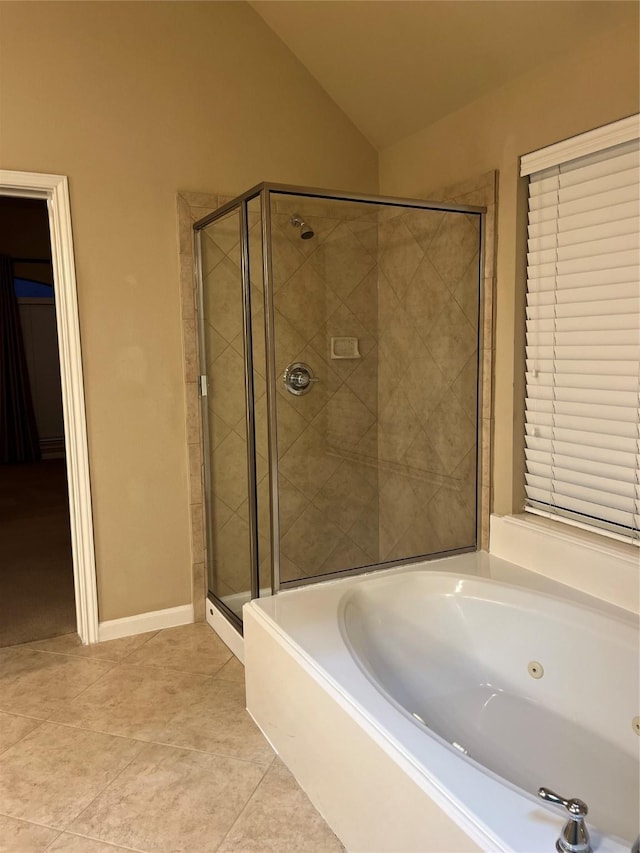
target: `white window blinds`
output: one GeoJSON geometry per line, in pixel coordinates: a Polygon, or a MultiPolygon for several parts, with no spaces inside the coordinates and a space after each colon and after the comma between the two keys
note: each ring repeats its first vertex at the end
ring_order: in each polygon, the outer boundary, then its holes
{"type": "Polygon", "coordinates": [[[638,542],[640,525],[640,152],[637,138],[530,174],[526,334],[526,509],[544,515],[560,516],[574,523],[600,529],[620,538],[638,542]]]}

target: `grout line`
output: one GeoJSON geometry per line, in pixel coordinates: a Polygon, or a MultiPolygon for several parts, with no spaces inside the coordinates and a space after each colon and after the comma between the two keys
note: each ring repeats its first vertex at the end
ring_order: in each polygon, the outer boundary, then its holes
{"type": "MultiPolygon", "coordinates": [[[[13,747],[20,743],[31,734],[41,727],[41,725],[48,721],[37,718],[29,717],[22,715],[13,714],[13,716],[21,716],[28,719],[38,720],[38,724],[28,731],[24,735],[4,749],[0,750],[0,757],[4,755],[7,752],[13,747]]],[[[7,713],[6,711],[1,713],[7,713]]]]}
{"type": "Polygon", "coordinates": [[[43,723],[79,730],[135,742],[144,745],[150,744],[222,758],[262,767],[268,767],[272,764],[275,757],[275,753],[266,761],[245,758],[218,751],[212,751],[155,739],[131,735],[126,735],[99,728],[91,728],[85,725],[74,723],[51,720],[42,720],[43,723]]]}
{"type": "MultiPolygon", "coordinates": [[[[145,749],[142,745],[139,750],[132,757],[113,778],[98,793],[89,803],[70,819],[64,831],[67,831],[67,827],[72,823],[78,820],[86,810],[90,808],[96,800],[110,788],[131,765],[145,749]]],[[[141,742],[133,738],[123,738],[140,744],[141,742]]],[[[142,851],[142,853],[148,853],[148,851],[142,851]]]]}
{"type": "Polygon", "coordinates": [[[39,654],[43,654],[52,655],[58,657],[73,658],[71,659],[86,661],[96,661],[102,663],[111,663],[116,664],[120,662],[120,661],[113,658],[104,658],[96,656],[87,656],[66,652],[41,649],[30,647],[30,650],[38,653],[39,654]]]}
{"type": "Polygon", "coordinates": [[[222,839],[216,849],[216,851],[221,848],[247,810],[251,801],[260,787],[264,782],[273,761],[272,758],[272,763],[267,766],[263,775],[256,785],[235,819],[222,839]]]}
{"type": "MultiPolygon", "coordinates": [[[[62,651],[40,648],[32,644],[40,641],[33,641],[29,643],[10,647],[2,647],[13,649],[28,649],[39,653],[55,655],[88,661],[98,660],[98,661],[117,664],[123,661],[143,647],[160,633],[160,630],[149,632],[151,634],[140,645],[128,652],[122,657],[117,658],[111,657],[101,657],[98,655],[85,655],[71,651],[62,651]]],[[[96,643],[89,646],[81,646],[78,648],[88,648],[103,645],[103,643],[96,643]]],[[[125,637],[114,640],[103,641],[106,643],[115,642],[119,639],[128,639],[125,637]]]]}
{"type": "MultiPolygon", "coordinates": [[[[104,678],[112,672],[112,670],[118,665],[107,661],[97,661],[97,663],[104,664],[109,664],[109,668],[105,672],[100,675],[93,681],[82,688],[73,696],[64,697],[67,701],[72,702],[76,701],[82,694],[99,683],[104,678]]],[[[54,702],[65,701],[62,699],[58,699],[54,698],[54,702]]],[[[48,715],[46,721],[50,721],[48,715]]]]}
{"type": "Polygon", "coordinates": [[[215,679],[219,670],[227,664],[233,655],[230,651],[230,657],[223,663],[219,669],[216,669],[215,673],[210,674],[199,672],[195,672],[188,670],[178,668],[178,666],[173,667],[161,664],[146,663],[140,662],[131,662],[123,661],[120,665],[124,665],[132,667],[140,667],[145,669],[158,670],[162,670],[174,673],[178,673],[184,676],[192,676],[196,678],[202,678],[215,679]]]}
{"type": "Polygon", "coordinates": [[[46,721],[46,718],[38,717],[32,714],[28,714],[11,710],[4,707],[0,707],[0,713],[4,713],[10,715],[28,718],[42,722],[46,721]]]}
{"type": "Polygon", "coordinates": [[[28,820],[24,818],[18,818],[13,815],[6,814],[5,812],[0,812],[0,816],[10,818],[8,819],[14,820],[20,823],[24,823],[30,825],[53,830],[53,831],[58,833],[43,850],[48,850],[53,843],[58,840],[64,831],[57,827],[42,823],[32,820],[28,820]]]}
{"type": "Polygon", "coordinates": [[[52,841],[44,850],[51,850],[53,844],[61,838],[64,834],[69,835],[72,837],[81,838],[92,841],[97,841],[102,844],[112,847],[115,850],[133,851],[133,853],[151,853],[153,852],[142,848],[135,848],[127,847],[111,842],[107,842],[96,837],[84,835],[76,832],[72,832],[68,830],[63,830],[57,838],[52,841]]]}
{"type": "Polygon", "coordinates": [[[271,766],[275,757],[275,752],[272,756],[269,761],[266,762],[234,756],[220,752],[213,752],[182,745],[178,745],[161,741],[147,741],[156,745],[208,755],[240,762],[247,764],[256,766],[267,769],[271,766]]]}

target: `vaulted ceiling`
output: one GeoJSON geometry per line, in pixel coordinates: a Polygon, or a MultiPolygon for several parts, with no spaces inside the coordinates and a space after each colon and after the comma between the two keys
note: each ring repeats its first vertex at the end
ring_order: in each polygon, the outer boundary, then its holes
{"type": "Polygon", "coordinates": [[[445,0],[258,0],[250,3],[375,147],[380,149],[405,137],[515,78],[598,37],[601,31],[621,26],[638,27],[638,2],[631,0],[445,0]]]}

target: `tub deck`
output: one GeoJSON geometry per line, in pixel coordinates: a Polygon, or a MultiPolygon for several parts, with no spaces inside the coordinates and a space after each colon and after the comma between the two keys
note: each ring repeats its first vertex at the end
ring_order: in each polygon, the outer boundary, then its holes
{"type": "MultiPolygon", "coordinates": [[[[418,722],[366,672],[366,665],[351,654],[339,610],[347,592],[365,588],[369,581],[418,570],[488,578],[565,598],[628,626],[638,625],[634,616],[489,555],[476,553],[283,593],[276,597],[255,601],[245,607],[245,651],[248,710],[314,803],[350,851],[401,853],[412,851],[441,853],[479,850],[533,853],[553,849],[563,822],[562,815],[513,784],[459,756],[442,738],[427,735],[418,722]]],[[[630,843],[592,831],[592,845],[597,853],[628,853],[630,843]]],[[[384,613],[376,636],[384,636],[384,613]]],[[[582,796],[578,791],[561,791],[570,796],[582,796]]],[[[552,786],[550,779],[539,782],[552,786]]]]}

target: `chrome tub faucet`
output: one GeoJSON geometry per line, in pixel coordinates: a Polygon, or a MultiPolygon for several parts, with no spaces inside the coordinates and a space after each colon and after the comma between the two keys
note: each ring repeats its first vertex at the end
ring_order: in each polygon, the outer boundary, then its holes
{"type": "Polygon", "coordinates": [[[568,799],[562,797],[549,789],[542,787],[538,791],[538,796],[548,802],[562,806],[569,812],[569,817],[562,829],[559,837],[556,842],[556,850],[560,853],[593,853],[588,832],[584,819],[588,813],[588,806],[581,800],[576,798],[568,799]]]}

